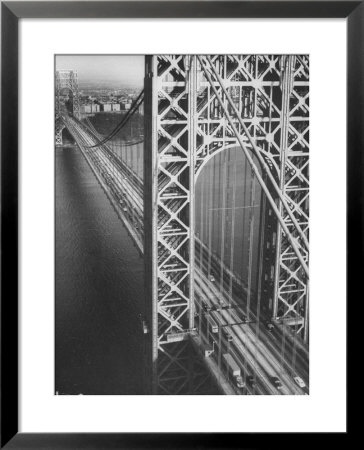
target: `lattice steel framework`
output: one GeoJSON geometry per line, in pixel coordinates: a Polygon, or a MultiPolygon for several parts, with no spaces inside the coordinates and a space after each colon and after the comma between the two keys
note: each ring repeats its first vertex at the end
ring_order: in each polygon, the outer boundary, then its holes
{"type": "MultiPolygon", "coordinates": [[[[281,57],[280,65],[281,71],[282,103],[281,122],[281,145],[280,172],[279,177],[281,190],[296,220],[308,239],[309,235],[309,62],[306,56],[281,57]]],[[[277,234],[274,299],[273,319],[287,323],[297,333],[303,334],[304,339],[308,341],[308,282],[302,271],[302,268],[281,226],[278,226],[277,234]]],[[[295,227],[280,203],[280,211],[291,232],[295,233],[295,227]]],[[[299,244],[305,260],[308,264],[308,249],[304,249],[301,240],[297,238],[299,244]]]]}
{"type": "Polygon", "coordinates": [[[189,365],[185,362],[189,343],[184,340],[184,332],[193,326],[193,279],[190,262],[193,258],[193,225],[194,205],[193,201],[195,144],[196,134],[194,130],[194,103],[190,94],[192,77],[187,73],[183,56],[152,56],[146,58],[145,109],[146,124],[145,167],[145,230],[151,229],[152,239],[146,239],[144,244],[145,252],[147,287],[147,308],[152,304],[152,309],[149,314],[152,318],[152,347],[153,393],[182,394],[189,385],[189,365]],[[151,291],[152,299],[148,302],[151,291]]]}
{"type": "Polygon", "coordinates": [[[56,146],[63,145],[62,136],[62,132],[65,127],[61,117],[62,113],[62,109],[66,106],[61,102],[62,94],[67,91],[71,93],[72,101],[72,115],[79,119],[80,111],[79,102],[78,79],[77,71],[71,70],[60,70],[55,72],[55,114],[56,112],[55,121],[55,134],[56,146]]]}
{"type": "Polygon", "coordinates": [[[308,236],[308,106],[308,56],[252,55],[197,56],[163,55],[146,57],[145,108],[146,125],[145,170],[145,229],[152,229],[152,239],[146,239],[147,307],[152,318],[151,361],[155,393],[182,393],[189,383],[188,365],[182,363],[180,357],[185,356],[187,343],[184,339],[194,329],[194,201],[195,181],[204,164],[218,152],[242,144],[252,153],[258,152],[254,159],[257,163],[261,156],[260,171],[279,211],[281,225],[267,202],[263,212],[265,225],[262,234],[261,289],[273,318],[295,328],[298,333],[307,330],[307,278],[297,255],[297,247],[303,260],[308,263],[308,251],[304,241],[308,236]],[[288,239],[281,223],[289,229],[292,240],[288,239]],[[274,192],[274,185],[278,186],[280,193],[274,192]]]}

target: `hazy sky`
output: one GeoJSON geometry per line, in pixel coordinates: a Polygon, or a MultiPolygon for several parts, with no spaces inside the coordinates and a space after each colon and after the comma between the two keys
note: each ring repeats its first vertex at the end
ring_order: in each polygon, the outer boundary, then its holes
{"type": "Polygon", "coordinates": [[[77,70],[79,82],[88,81],[120,81],[121,86],[125,84],[135,86],[142,86],[144,77],[144,56],[136,55],[138,56],[99,55],[63,55],[61,56],[56,56],[56,70],[63,69],[77,70]]]}

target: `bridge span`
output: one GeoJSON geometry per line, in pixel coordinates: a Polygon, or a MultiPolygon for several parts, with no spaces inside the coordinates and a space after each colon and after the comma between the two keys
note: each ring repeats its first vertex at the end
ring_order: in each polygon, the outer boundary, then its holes
{"type": "MultiPolygon", "coordinates": [[[[145,88],[132,107],[130,115],[144,100],[145,117],[143,174],[116,151],[114,137],[100,135],[90,121],[75,111],[71,113],[60,106],[57,117],[58,131],[67,128],[112,202],[118,214],[145,260],[146,274],[145,314],[141,319],[141,332],[146,334],[146,365],[150,371],[150,393],[185,394],[191,378],[186,362],[186,345],[193,345],[201,359],[223,393],[242,395],[308,395],[309,380],[308,347],[308,64],[306,56],[218,57],[146,56],[145,88]],[[195,231],[195,183],[206,164],[220,152],[237,148],[242,150],[253,181],[247,188],[247,197],[253,202],[258,188],[261,198],[258,249],[258,273],[254,286],[251,275],[244,280],[195,231]]],[[[252,259],[254,217],[250,216],[247,235],[250,266],[252,259]]],[[[124,144],[133,149],[133,143],[124,144]]]]}

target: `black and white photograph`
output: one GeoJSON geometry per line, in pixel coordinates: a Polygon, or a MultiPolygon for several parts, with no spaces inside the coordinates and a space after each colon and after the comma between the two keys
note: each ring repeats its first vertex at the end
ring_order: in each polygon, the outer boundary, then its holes
{"type": "Polygon", "coordinates": [[[127,55],[101,54],[57,54],[54,61],[55,167],[55,371],[54,394],[59,395],[309,395],[309,120],[309,54],[173,54],[127,55]]]}

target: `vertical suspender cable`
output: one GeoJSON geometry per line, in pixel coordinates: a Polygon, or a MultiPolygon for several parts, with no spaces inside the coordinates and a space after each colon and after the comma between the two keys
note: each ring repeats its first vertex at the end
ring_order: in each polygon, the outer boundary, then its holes
{"type": "MultiPolygon", "coordinates": [[[[254,231],[255,223],[254,219],[255,209],[255,195],[256,195],[255,191],[256,189],[255,184],[255,180],[253,172],[251,172],[250,177],[250,204],[248,209],[249,213],[249,224],[248,231],[249,235],[248,250],[248,270],[247,297],[248,295],[247,301],[250,310],[252,287],[251,285],[252,281],[253,258],[254,240],[254,231]]],[[[257,315],[259,315],[261,311],[257,311],[257,315]]],[[[258,319],[259,322],[259,316],[258,319]]]]}
{"type": "Polygon", "coordinates": [[[234,148],[234,162],[232,170],[233,170],[232,191],[232,202],[231,225],[231,240],[230,245],[231,243],[230,252],[230,270],[231,272],[229,288],[229,308],[231,305],[231,301],[233,297],[233,285],[234,265],[234,261],[235,253],[234,255],[235,243],[235,224],[236,216],[235,212],[236,204],[236,184],[237,162],[237,152],[234,148]]]}
{"type": "MultiPolygon", "coordinates": [[[[246,262],[246,254],[245,256],[247,244],[246,233],[246,217],[245,212],[247,208],[248,204],[247,199],[247,187],[248,169],[248,165],[246,159],[243,154],[244,174],[243,192],[242,199],[242,203],[241,207],[242,215],[241,217],[242,221],[242,253],[241,251],[242,257],[242,268],[241,266],[242,274],[242,280],[245,286],[247,286],[248,278],[248,273],[245,272],[245,269],[248,270],[246,262]]],[[[249,321],[250,315],[250,304],[245,297],[246,316],[249,321]]]]}
{"type": "MultiPolygon", "coordinates": [[[[205,235],[204,231],[205,221],[204,199],[205,189],[206,183],[204,178],[202,178],[200,183],[201,187],[200,206],[200,237],[199,235],[200,243],[200,248],[199,261],[198,265],[200,273],[203,274],[203,268],[204,240],[205,235]]],[[[199,330],[202,330],[201,326],[202,316],[203,311],[202,310],[201,300],[200,299],[199,312],[199,330]]]]}

